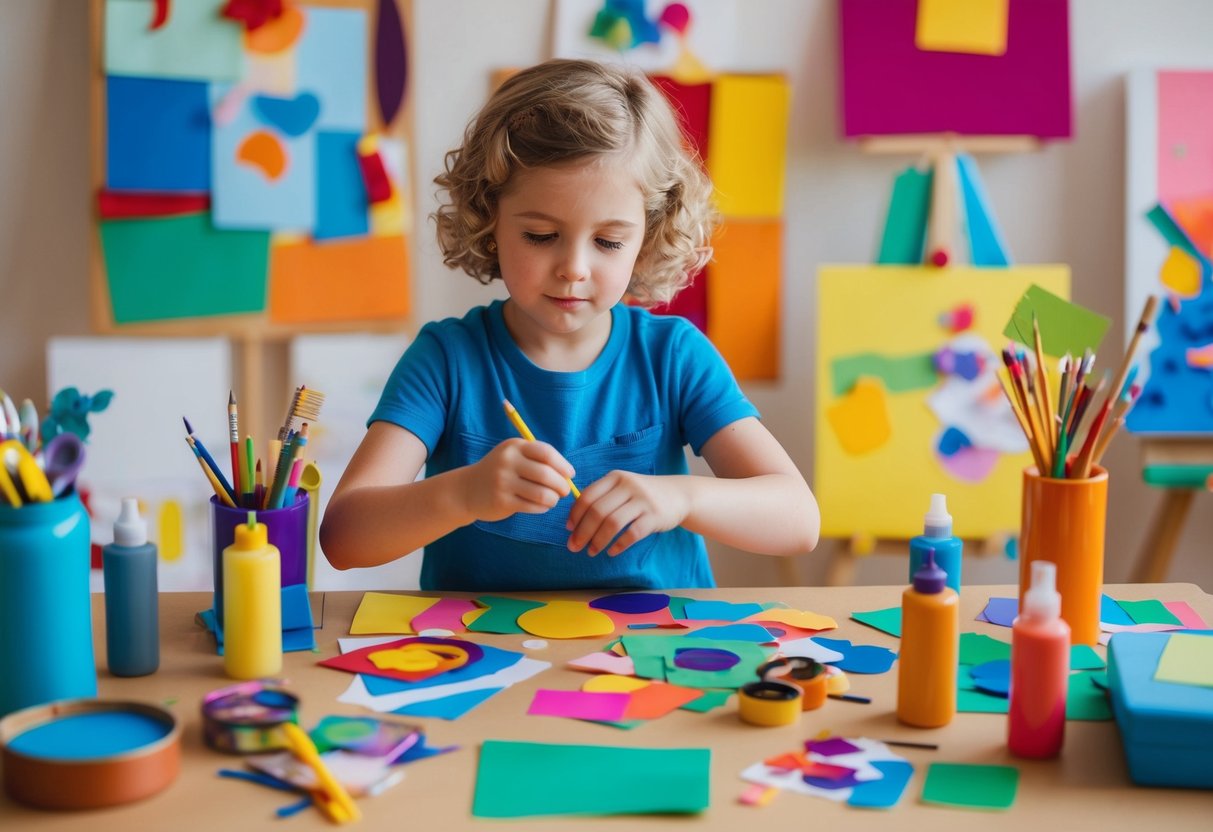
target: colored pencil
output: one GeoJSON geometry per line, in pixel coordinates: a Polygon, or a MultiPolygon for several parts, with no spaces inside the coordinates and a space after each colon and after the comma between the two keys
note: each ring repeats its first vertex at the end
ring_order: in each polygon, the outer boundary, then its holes
{"type": "MultiPolygon", "coordinates": [[[[534,435],[527,426],[518,412],[510,402],[509,400],[503,400],[503,404],[506,414],[520,435],[525,439],[532,442],[537,441],[534,435]]],[[[579,499],[581,494],[577,487],[570,478],[566,478],[571,490],[574,499],[579,499]]]]}

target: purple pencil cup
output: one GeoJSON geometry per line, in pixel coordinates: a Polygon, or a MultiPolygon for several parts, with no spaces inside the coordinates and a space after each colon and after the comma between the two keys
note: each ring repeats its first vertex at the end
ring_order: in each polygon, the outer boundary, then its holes
{"type": "MultiPolygon", "coordinates": [[[[268,543],[274,546],[280,551],[281,583],[283,587],[307,582],[308,494],[300,489],[292,506],[276,509],[256,511],[256,521],[267,525],[268,543]]],[[[216,496],[210,498],[212,521],[212,542],[215,616],[221,627],[223,619],[223,550],[233,543],[237,526],[247,522],[250,509],[227,507],[216,496]]]]}

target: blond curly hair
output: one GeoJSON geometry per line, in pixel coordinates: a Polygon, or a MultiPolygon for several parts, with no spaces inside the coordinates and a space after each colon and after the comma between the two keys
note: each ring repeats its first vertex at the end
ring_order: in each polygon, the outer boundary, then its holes
{"type": "Polygon", "coordinates": [[[711,258],[710,239],[719,219],[712,203],[712,187],[698,159],[687,148],[675,116],[663,94],[634,69],[588,61],[559,59],[547,61],[515,74],[500,87],[465,130],[462,144],[445,155],[445,171],[434,179],[439,188],[440,207],[430,216],[436,221],[438,241],[447,267],[459,268],[486,284],[501,276],[493,239],[499,197],[517,171],[612,154],[625,154],[636,166],[646,212],[644,239],[627,292],[632,300],[646,306],[670,301],[711,258]]]}

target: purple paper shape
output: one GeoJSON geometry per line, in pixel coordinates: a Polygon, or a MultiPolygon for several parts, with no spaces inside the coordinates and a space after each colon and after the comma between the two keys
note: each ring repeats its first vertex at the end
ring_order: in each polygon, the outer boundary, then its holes
{"type": "Polygon", "coordinates": [[[815,636],[813,641],[822,646],[844,654],[841,660],[829,663],[849,673],[866,674],[877,674],[887,672],[896,658],[896,653],[886,648],[867,645],[853,645],[850,641],[843,639],[831,639],[815,636]]]}
{"type": "Polygon", "coordinates": [[[825,740],[806,740],[805,745],[806,751],[823,756],[832,756],[858,752],[862,750],[842,737],[832,737],[825,740]]]}
{"type": "Polygon", "coordinates": [[[675,650],[674,665],[682,669],[704,671],[722,671],[730,669],[740,662],[740,657],[728,650],[712,648],[679,648],[675,650]]]}
{"type": "Polygon", "coordinates": [[[859,785],[861,781],[857,780],[855,771],[845,776],[837,779],[831,779],[804,775],[803,779],[806,784],[822,789],[833,790],[853,787],[859,785]]]}
{"type": "Polygon", "coordinates": [[[626,614],[641,614],[654,612],[667,608],[670,600],[668,594],[654,593],[635,593],[623,593],[600,597],[588,603],[591,608],[626,614]]]}
{"type": "Polygon", "coordinates": [[[991,597],[982,612],[977,616],[977,620],[985,621],[999,626],[1010,627],[1018,613],[1018,598],[999,598],[991,597]]]}
{"type": "Polygon", "coordinates": [[[399,9],[395,0],[379,0],[375,32],[375,48],[374,52],[376,96],[382,123],[386,126],[390,126],[404,103],[408,75],[407,46],[399,9]]]}
{"type": "Polygon", "coordinates": [[[843,128],[846,137],[952,132],[971,135],[1032,135],[1041,138],[1066,138],[1072,134],[1071,91],[1067,2],[1056,0],[1010,0],[1006,53],[1000,56],[919,50],[915,43],[918,0],[841,0],[839,11],[843,128]]]}
{"type": "Polygon", "coordinates": [[[997,659],[969,668],[969,674],[977,688],[983,692],[1006,698],[1009,694],[1011,669],[1010,660],[1006,659],[997,659]]]}

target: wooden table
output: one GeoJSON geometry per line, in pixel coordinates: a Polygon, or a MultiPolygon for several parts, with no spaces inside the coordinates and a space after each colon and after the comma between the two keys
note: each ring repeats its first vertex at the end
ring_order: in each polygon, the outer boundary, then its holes
{"type": "MultiPolygon", "coordinates": [[[[877,676],[851,676],[852,692],[873,697],[870,706],[832,700],[787,728],[755,728],[738,721],[735,701],[705,715],[679,711],[629,731],[573,720],[525,716],[535,688],[577,689],[588,676],[564,668],[565,662],[602,646],[606,638],[558,642],[528,655],[553,662],[552,668],[499,694],[455,722],[418,718],[433,745],[460,744],[459,751],[408,765],[405,781],[378,797],[361,800],[363,830],[535,829],[628,829],[661,826],[734,831],[758,824],[772,830],[812,828],[824,823],[848,830],[971,828],[1022,830],[1037,822],[1040,829],[1208,829],[1213,815],[1213,792],[1138,788],[1129,782],[1115,722],[1069,722],[1064,753],[1058,761],[1032,762],[1011,759],[1005,748],[1006,717],[1001,715],[961,714],[946,729],[916,730],[900,725],[894,717],[896,670],[877,676]],[[523,819],[519,821],[479,820],[470,815],[479,743],[485,739],[655,747],[711,747],[711,807],[700,816],[523,819]],[[794,748],[825,729],[838,735],[939,742],[939,751],[898,749],[917,769],[899,807],[890,811],[863,810],[785,791],[764,808],[743,807],[735,800],[746,784],[738,778],[745,766],[794,748]],[[1021,773],[1017,802],[1008,812],[972,814],[918,803],[927,766],[934,761],[1016,765],[1021,773]]],[[[59,813],[31,810],[0,797],[0,830],[171,830],[175,832],[272,828],[295,832],[332,828],[315,809],[279,822],[273,810],[293,801],[293,796],[216,776],[219,767],[240,767],[240,759],[212,752],[202,742],[199,704],[204,693],[228,684],[210,638],[193,621],[210,598],[200,592],[161,595],[162,664],[156,675],[134,679],[113,678],[105,671],[102,597],[94,597],[94,628],[102,697],[168,703],[184,719],[183,770],[171,787],[143,802],[95,812],[59,813]]],[[[316,659],[337,654],[336,638],[345,635],[362,592],[317,594],[313,606],[323,605],[323,628],[316,632],[320,653],[287,653],[283,673],[302,700],[300,723],[309,728],[325,715],[369,713],[335,701],[351,680],[351,675],[315,665],[316,659]]],[[[899,604],[901,587],[849,587],[845,588],[752,588],[686,592],[689,596],[737,601],[776,601],[834,616],[840,624],[836,636],[897,649],[897,639],[849,620],[849,613],[899,604]]],[[[1192,584],[1108,586],[1113,598],[1183,600],[1213,623],[1213,598],[1192,584]]],[[[973,620],[990,596],[1013,596],[1013,587],[965,586],[961,603],[962,631],[984,632],[1009,641],[1009,630],[973,620]]],[[[474,635],[476,640],[518,650],[525,636],[474,635]]]]}

